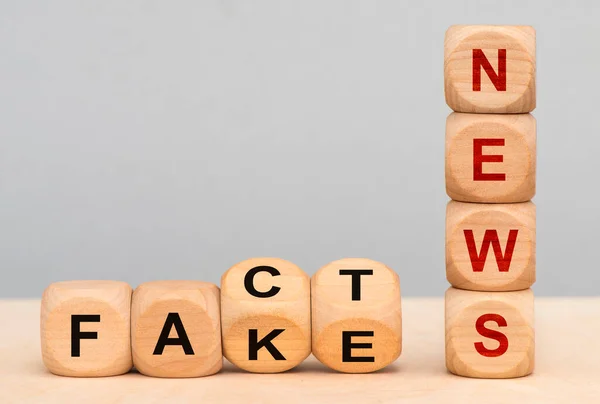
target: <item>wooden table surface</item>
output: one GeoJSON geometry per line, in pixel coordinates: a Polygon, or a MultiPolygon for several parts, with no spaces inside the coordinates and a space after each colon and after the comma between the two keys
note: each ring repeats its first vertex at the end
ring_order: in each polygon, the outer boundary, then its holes
{"type": "Polygon", "coordinates": [[[394,364],[376,373],[359,375],[334,373],[311,357],[296,369],[282,374],[252,374],[241,371],[226,363],[222,372],[214,376],[192,379],[161,379],[148,377],[135,373],[110,378],[66,378],[50,374],[42,364],[39,339],[39,301],[0,300],[0,403],[52,403],[89,402],[176,403],[192,402],[223,403],[361,403],[409,402],[414,403],[544,403],[600,403],[600,298],[536,298],[536,369],[533,375],[521,379],[495,380],[469,379],[448,374],[444,365],[444,314],[443,299],[416,299],[404,298],[403,303],[403,354],[394,364]]]}

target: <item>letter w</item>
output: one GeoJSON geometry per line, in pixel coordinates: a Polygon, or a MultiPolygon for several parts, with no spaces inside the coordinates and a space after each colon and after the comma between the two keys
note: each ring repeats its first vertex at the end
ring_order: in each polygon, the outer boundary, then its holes
{"type": "Polygon", "coordinates": [[[500,272],[508,272],[510,265],[518,233],[516,229],[510,230],[504,254],[503,255],[497,231],[488,229],[485,232],[480,251],[478,254],[472,230],[464,230],[464,234],[472,266],[474,272],[482,272],[484,268],[490,243],[492,246],[498,267],[500,272]]]}

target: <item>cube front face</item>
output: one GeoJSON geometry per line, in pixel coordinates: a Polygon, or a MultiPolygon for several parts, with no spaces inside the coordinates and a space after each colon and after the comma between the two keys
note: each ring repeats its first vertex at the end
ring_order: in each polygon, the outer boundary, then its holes
{"type": "Polygon", "coordinates": [[[132,364],[131,345],[129,329],[130,319],[131,287],[124,282],[112,281],[68,281],[51,284],[44,292],[41,305],[41,341],[43,362],[52,373],[63,376],[94,377],[119,375],[130,371],[132,364]]]}
{"type": "Polygon", "coordinates": [[[446,366],[450,372],[462,376],[481,378],[509,378],[525,376],[533,372],[535,347],[534,328],[534,298],[531,290],[499,293],[489,292],[475,292],[449,288],[446,293],[445,299],[446,313],[445,317],[446,327],[446,366]]]}
{"type": "Polygon", "coordinates": [[[446,272],[448,281],[456,288],[480,291],[512,291],[526,289],[534,284],[536,277],[536,209],[532,202],[513,204],[475,204],[450,201],[447,206],[446,217],[446,272]]]}
{"type": "Polygon", "coordinates": [[[198,281],[157,281],[142,284],[134,291],[132,302],[132,316],[131,327],[133,358],[136,369],[147,376],[164,377],[197,377],[210,375],[218,372],[222,367],[222,358],[219,303],[219,290],[216,285],[198,281]]]}
{"type": "Polygon", "coordinates": [[[445,95],[448,106],[457,112],[478,113],[528,113],[536,108],[536,60],[535,49],[536,45],[535,30],[530,26],[458,25],[450,27],[446,33],[444,63],[445,95]]]}
{"type": "Polygon", "coordinates": [[[485,115],[453,113],[447,119],[445,161],[446,190],[449,197],[455,200],[466,202],[501,203],[526,202],[534,197],[536,189],[536,120],[530,114],[511,115],[485,115]]]}
{"type": "Polygon", "coordinates": [[[401,302],[399,278],[395,272],[383,264],[372,260],[359,258],[349,258],[332,262],[319,270],[311,279],[312,314],[312,336],[313,354],[322,363],[335,370],[348,373],[363,373],[372,372],[383,368],[397,359],[402,351],[402,325],[401,302]]]}
{"type": "Polygon", "coordinates": [[[223,354],[229,361],[244,370],[257,373],[274,373],[289,370],[301,363],[311,353],[310,288],[310,277],[291,262],[276,258],[254,258],[236,264],[223,275],[221,281],[221,312],[223,336],[223,354]]]}

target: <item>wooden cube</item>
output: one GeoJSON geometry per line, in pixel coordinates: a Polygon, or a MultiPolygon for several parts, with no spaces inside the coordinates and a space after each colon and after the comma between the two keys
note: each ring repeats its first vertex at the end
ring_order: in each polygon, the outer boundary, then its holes
{"type": "Polygon", "coordinates": [[[509,292],[487,292],[471,291],[449,288],[445,296],[446,364],[449,371],[457,375],[478,378],[511,378],[524,376],[532,373],[534,366],[534,352],[535,348],[534,331],[534,297],[531,289],[509,292]]]}
{"type": "Polygon", "coordinates": [[[528,114],[508,115],[494,115],[453,113],[447,118],[446,129],[445,172],[446,178],[446,190],[449,197],[455,200],[467,202],[500,203],[526,202],[534,197],[536,188],[536,122],[534,117],[528,114]]]}
{"type": "Polygon", "coordinates": [[[526,289],[535,283],[536,271],[536,208],[532,202],[509,204],[478,204],[450,201],[447,206],[446,217],[446,273],[448,281],[457,288],[480,291],[510,291],[526,289]]]}
{"type": "Polygon", "coordinates": [[[221,281],[221,311],[224,355],[230,362],[247,371],[257,373],[273,373],[286,371],[298,365],[311,353],[310,299],[310,280],[307,274],[291,262],[276,258],[252,258],[236,264],[223,274],[221,281]]]}
{"type": "Polygon", "coordinates": [[[130,319],[131,288],[127,283],[116,281],[64,281],[50,284],[44,291],[41,304],[41,345],[43,362],[52,373],[64,376],[90,377],[119,375],[128,372],[132,367],[131,346],[129,329],[130,319]]]}
{"type": "Polygon", "coordinates": [[[314,356],[325,365],[337,371],[348,373],[363,373],[372,372],[383,368],[397,359],[402,351],[402,320],[399,276],[384,264],[369,259],[359,258],[348,258],[332,262],[319,270],[311,279],[312,317],[312,343],[314,356]]]}
{"type": "Polygon", "coordinates": [[[219,306],[219,288],[211,283],[196,281],[173,281],[146,282],[138,286],[133,293],[131,326],[132,346],[134,366],[139,372],[147,376],[184,378],[205,376],[217,373],[222,367],[222,357],[219,306]]]}
{"type": "Polygon", "coordinates": [[[536,108],[536,58],[535,49],[536,45],[535,30],[529,26],[456,25],[449,28],[446,33],[445,42],[444,70],[446,102],[454,111],[472,113],[528,113],[536,108]]]}

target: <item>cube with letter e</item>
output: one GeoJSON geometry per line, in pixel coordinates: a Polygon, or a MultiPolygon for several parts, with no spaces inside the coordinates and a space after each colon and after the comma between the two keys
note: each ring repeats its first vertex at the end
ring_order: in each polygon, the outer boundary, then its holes
{"type": "Polygon", "coordinates": [[[363,373],[372,372],[383,368],[397,359],[401,353],[402,345],[402,320],[399,276],[384,264],[369,259],[355,258],[347,258],[330,263],[319,270],[311,279],[312,317],[312,337],[313,353],[317,359],[334,370],[349,373],[363,373]]]}
{"type": "Polygon", "coordinates": [[[531,114],[499,115],[452,113],[446,120],[445,170],[446,186],[447,195],[456,201],[486,203],[509,203],[524,202],[533,198],[536,190],[536,120],[531,114]]]}

